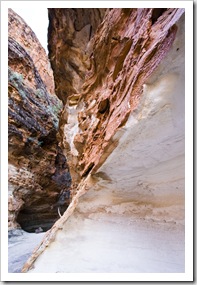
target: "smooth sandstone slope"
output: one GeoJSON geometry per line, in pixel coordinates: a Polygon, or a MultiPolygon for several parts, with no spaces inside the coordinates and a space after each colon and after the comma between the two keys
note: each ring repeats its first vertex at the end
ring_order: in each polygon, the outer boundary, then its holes
{"type": "Polygon", "coordinates": [[[107,11],[103,20],[92,40],[91,58],[94,58],[91,71],[87,71],[85,83],[82,88],[83,92],[77,96],[71,94],[65,108],[70,117],[63,129],[68,130],[69,121],[72,127],[73,141],[67,142],[63,141],[66,146],[70,145],[70,156],[74,159],[69,161],[71,169],[75,175],[74,183],[78,186],[72,202],[62,218],[46,234],[43,240],[23,268],[23,272],[35,273],[60,272],[131,272],[184,272],[184,95],[184,11],[180,9],[146,9],[130,10],[113,9],[107,11]],[[109,39],[113,40],[114,44],[110,43],[109,39]]]}

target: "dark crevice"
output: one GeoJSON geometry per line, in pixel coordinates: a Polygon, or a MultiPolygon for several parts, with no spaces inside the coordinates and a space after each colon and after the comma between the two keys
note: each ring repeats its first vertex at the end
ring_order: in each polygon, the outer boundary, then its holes
{"type": "Polygon", "coordinates": [[[89,167],[88,168],[82,176],[85,177],[90,173],[94,166],[94,163],[90,163],[89,167]]]}
{"type": "Polygon", "coordinates": [[[154,10],[153,8],[152,16],[151,20],[152,18],[152,25],[156,22],[161,15],[168,9],[164,8],[155,8],[154,10]]]}
{"type": "Polygon", "coordinates": [[[23,230],[30,233],[39,231],[39,229],[44,232],[49,230],[58,219],[59,219],[58,208],[58,206],[61,213],[62,215],[66,210],[69,205],[70,201],[70,190],[65,190],[67,191],[63,191],[54,198],[52,199],[48,196],[42,195],[35,200],[35,201],[30,204],[27,204],[21,208],[20,212],[18,213],[16,221],[20,225],[23,230]]]}
{"type": "Polygon", "coordinates": [[[104,114],[108,109],[109,111],[110,103],[108,98],[107,98],[103,100],[99,103],[98,109],[99,113],[104,114]]]}
{"type": "MultiPolygon", "coordinates": [[[[57,220],[59,219],[58,208],[61,215],[65,212],[67,208],[70,203],[71,198],[70,196],[71,178],[66,158],[62,152],[61,148],[57,146],[57,153],[54,164],[55,164],[55,171],[52,175],[44,170],[43,171],[43,176],[39,183],[43,190],[41,191],[35,191],[29,192],[25,198],[25,203],[18,213],[16,221],[21,227],[24,231],[29,232],[44,232],[50,229],[57,220]],[[47,191],[45,190],[47,187],[47,191]],[[49,183],[49,185],[46,184],[49,183]]],[[[42,141],[43,145],[47,146],[47,142],[49,144],[52,142],[45,140],[47,141],[42,141]]],[[[29,148],[29,153],[33,152],[32,151],[31,147],[33,147],[32,142],[29,148]]],[[[41,151],[42,153],[42,147],[40,147],[41,151]]]]}

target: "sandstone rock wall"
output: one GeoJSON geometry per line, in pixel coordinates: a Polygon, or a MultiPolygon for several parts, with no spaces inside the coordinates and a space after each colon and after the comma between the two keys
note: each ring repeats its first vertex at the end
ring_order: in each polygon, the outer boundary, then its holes
{"type": "Polygon", "coordinates": [[[44,49],[40,45],[38,40],[33,32],[20,17],[11,10],[9,10],[9,28],[8,51],[8,132],[9,190],[9,230],[20,226],[28,231],[33,231],[40,226],[45,230],[50,228],[53,223],[58,219],[57,207],[53,207],[57,200],[58,195],[64,190],[69,190],[70,182],[70,177],[66,160],[61,148],[58,146],[57,135],[59,120],[59,113],[62,108],[62,103],[53,93],[53,80],[52,71],[44,49]]]}
{"type": "MultiPolygon", "coordinates": [[[[51,68],[50,63],[48,60],[48,57],[43,47],[42,47],[35,34],[31,29],[20,16],[11,9],[9,9],[8,20],[8,29],[9,37],[17,42],[26,52],[31,58],[46,87],[47,91],[52,94],[54,94],[54,87],[53,72],[51,68]]],[[[21,74],[23,74],[24,80],[27,80],[28,84],[32,86],[36,87],[35,77],[32,75],[33,69],[32,71],[30,66],[28,71],[26,66],[21,65],[17,60],[14,70],[21,74]]]]}
{"type": "MultiPolygon", "coordinates": [[[[59,140],[70,163],[70,167],[71,175],[74,181],[79,182],[80,178],[78,174],[77,163],[78,158],[72,154],[77,152],[73,142],[74,137],[78,131],[78,115],[79,111],[76,108],[79,99],[82,93],[82,86],[86,78],[86,74],[91,67],[90,62],[91,53],[93,52],[92,45],[93,36],[97,29],[98,25],[102,22],[106,9],[49,9],[49,28],[48,35],[49,57],[54,73],[56,94],[65,103],[65,109],[60,118],[59,140]]],[[[79,148],[84,142],[78,142],[79,148]]],[[[76,184],[73,182],[73,188],[76,189],[76,184]]]]}
{"type": "Polygon", "coordinates": [[[67,97],[75,94],[76,99],[78,94],[82,91],[81,87],[84,82],[86,72],[89,67],[89,54],[90,52],[87,45],[93,36],[104,15],[106,9],[53,9],[48,9],[49,17],[48,42],[49,56],[52,68],[54,72],[55,80],[55,90],[57,95],[64,103],[67,101],[67,97]]]}
{"type": "Polygon", "coordinates": [[[79,86],[75,89],[76,74],[71,72],[68,85],[64,74],[68,69],[69,61],[74,60],[73,53],[69,54],[74,48],[73,44],[64,46],[64,23],[68,31],[68,22],[73,32],[74,21],[79,18],[71,18],[72,9],[61,11],[54,9],[49,12],[51,18],[49,44],[54,51],[50,55],[57,88],[64,85],[64,94],[59,90],[60,97],[65,95],[65,105],[60,122],[59,138],[62,146],[67,154],[73,180],[73,186],[76,190],[71,203],[62,218],[55,223],[23,268],[23,272],[38,273],[44,272],[69,273],[98,273],[171,272],[184,272],[184,125],[184,9],[108,9],[105,14],[92,39],[86,38],[85,50],[88,50],[87,57],[76,61],[83,71],[79,86]],[[59,45],[53,45],[58,39],[59,45]],[[57,73],[61,68],[62,74],[57,73]]]}
{"type": "MultiPolygon", "coordinates": [[[[143,89],[143,84],[162,60],[174,41],[177,29],[175,23],[183,12],[181,9],[111,9],[103,11],[104,19],[100,19],[100,24],[94,38],[88,37],[85,32],[91,28],[86,19],[80,32],[75,30],[76,21],[83,23],[80,9],[77,13],[71,9],[49,9],[50,22],[49,31],[49,56],[53,67],[57,94],[66,104],[60,120],[60,139],[63,147],[66,151],[73,180],[78,183],[81,178],[90,172],[94,173],[102,164],[118,143],[113,137],[117,130],[123,127],[131,113],[137,108],[143,89]]],[[[98,19],[89,17],[92,21],[91,26],[98,26],[98,19]]],[[[87,15],[83,14],[85,19],[91,14],[87,8],[87,15]]],[[[98,13],[97,8],[93,13],[98,13]]]]}

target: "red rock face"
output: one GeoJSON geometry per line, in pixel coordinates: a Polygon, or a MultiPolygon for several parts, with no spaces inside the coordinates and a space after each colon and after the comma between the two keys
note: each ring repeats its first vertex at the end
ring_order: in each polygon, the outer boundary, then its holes
{"type": "Polygon", "coordinates": [[[183,12],[177,9],[169,9],[166,11],[157,12],[157,18],[154,17],[154,9],[135,9],[127,10],[114,9],[108,13],[105,19],[105,24],[101,25],[95,37],[93,46],[92,67],[83,86],[84,89],[83,98],[87,105],[87,110],[91,102],[93,97],[97,103],[91,110],[85,111],[87,120],[93,113],[99,120],[98,124],[93,128],[86,131],[83,136],[87,135],[87,140],[80,158],[79,166],[80,164],[81,175],[85,175],[90,169],[95,170],[100,166],[111,143],[110,141],[118,128],[123,126],[127,120],[129,114],[137,107],[142,91],[142,86],[169,50],[175,38],[176,32],[176,28],[175,23],[183,12]],[[106,107],[102,108],[103,104],[106,107]]]}
{"type": "MultiPolygon", "coordinates": [[[[111,151],[116,147],[116,142],[113,137],[117,130],[125,124],[130,113],[137,108],[142,91],[145,82],[168,52],[175,38],[177,29],[175,24],[183,13],[185,9],[108,9],[105,13],[103,20],[99,26],[94,35],[83,37],[83,44],[81,44],[81,37],[77,38],[76,22],[80,22],[85,14],[75,13],[70,9],[49,9],[50,20],[49,35],[50,58],[54,72],[57,93],[67,104],[68,108],[75,106],[78,114],[78,133],[74,136],[73,141],[77,154],[70,157],[68,153],[71,170],[75,177],[76,172],[82,177],[91,172],[95,172],[102,164],[111,151]],[[76,88],[75,81],[79,82],[76,88]],[[73,66],[77,61],[77,67],[73,66]]],[[[69,151],[64,134],[64,125],[68,123],[68,115],[70,111],[65,110],[60,122],[60,133],[65,146],[69,151]]],[[[85,34],[89,21],[80,29],[81,35],[85,34]]]]}
{"type": "MultiPolygon", "coordinates": [[[[8,20],[8,29],[9,37],[17,42],[28,54],[31,58],[46,87],[48,92],[52,94],[54,93],[54,88],[53,73],[49,63],[48,58],[44,49],[39,42],[36,36],[29,26],[25,22],[24,20],[11,9],[9,9],[8,20]]],[[[24,79],[28,81],[28,84],[31,84],[32,86],[36,86],[34,75],[34,70],[32,70],[31,66],[23,65],[20,61],[15,62],[12,60],[8,62],[10,67],[14,66],[13,69],[19,73],[23,74],[24,79]]]]}
{"type": "Polygon", "coordinates": [[[49,13],[48,45],[49,49],[49,56],[55,78],[55,90],[58,97],[65,103],[68,96],[78,93],[82,91],[81,87],[84,81],[89,62],[87,44],[94,34],[104,15],[106,9],[48,9],[49,13]]]}
{"type": "MultiPolygon", "coordinates": [[[[53,91],[53,81],[52,72],[49,68],[49,63],[43,48],[40,45],[35,35],[17,14],[10,10],[9,17],[8,64],[9,62],[8,77],[8,139],[9,147],[8,151],[9,171],[9,228],[11,229],[19,226],[19,223],[26,231],[33,231],[40,226],[45,230],[49,228],[58,218],[57,208],[55,205],[62,190],[69,190],[70,182],[70,177],[66,160],[61,148],[58,146],[57,135],[58,129],[59,113],[62,107],[62,103],[55,95],[50,93],[49,90],[53,91]],[[49,73],[43,70],[44,66],[48,69],[49,73]],[[15,32],[19,30],[19,35],[15,32]],[[49,87],[46,82],[50,82],[49,87]],[[37,62],[41,62],[39,66],[37,62]]],[[[66,207],[70,200],[66,199],[66,207]]]]}

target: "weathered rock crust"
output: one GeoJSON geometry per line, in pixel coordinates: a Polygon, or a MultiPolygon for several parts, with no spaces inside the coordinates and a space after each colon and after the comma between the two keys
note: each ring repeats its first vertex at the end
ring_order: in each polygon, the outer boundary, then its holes
{"type": "Polygon", "coordinates": [[[67,154],[73,181],[77,183],[90,172],[94,173],[102,164],[118,143],[112,138],[117,130],[123,127],[127,120],[130,113],[137,108],[142,92],[144,83],[168,52],[175,38],[177,28],[175,24],[185,10],[181,9],[108,9],[102,22],[93,38],[86,36],[86,28],[90,29],[90,24],[86,24],[81,31],[75,30],[75,23],[81,13],[76,14],[70,9],[49,9],[50,20],[49,32],[49,43],[50,51],[49,55],[54,71],[57,95],[67,103],[60,119],[60,137],[67,154]],[[65,40],[65,29],[69,29],[69,41],[65,40]],[[76,59],[77,69],[71,63],[76,59]]]}
{"type": "MultiPolygon", "coordinates": [[[[42,80],[45,85],[47,90],[50,94],[54,94],[54,87],[53,72],[51,68],[49,60],[45,50],[41,45],[35,34],[31,29],[20,16],[11,9],[9,9],[8,18],[8,29],[9,37],[17,42],[26,52],[32,60],[42,80]]],[[[27,80],[28,84],[35,87],[36,85],[34,75],[31,73],[35,71],[30,66],[19,64],[21,62],[17,61],[13,69],[23,75],[24,79],[27,80]]],[[[9,65],[11,68],[10,64],[9,65]]]]}
{"type": "Polygon", "coordinates": [[[58,143],[56,135],[58,130],[59,113],[62,107],[62,103],[54,94],[49,93],[50,90],[53,93],[53,77],[45,51],[40,45],[35,35],[20,17],[11,10],[9,10],[9,28],[8,51],[8,133],[9,189],[9,204],[8,225],[10,230],[21,225],[26,229],[33,230],[37,226],[41,226],[48,229],[58,217],[57,209],[51,207],[56,201],[58,195],[64,189],[69,189],[70,181],[70,177],[66,160],[58,143]]]}
{"type": "Polygon", "coordinates": [[[81,93],[82,89],[82,85],[84,82],[86,73],[89,66],[89,53],[87,44],[93,36],[104,15],[106,9],[56,9],[48,8],[49,18],[48,41],[49,56],[55,79],[55,91],[58,97],[65,103],[67,102],[67,98],[68,96],[81,93]]]}

